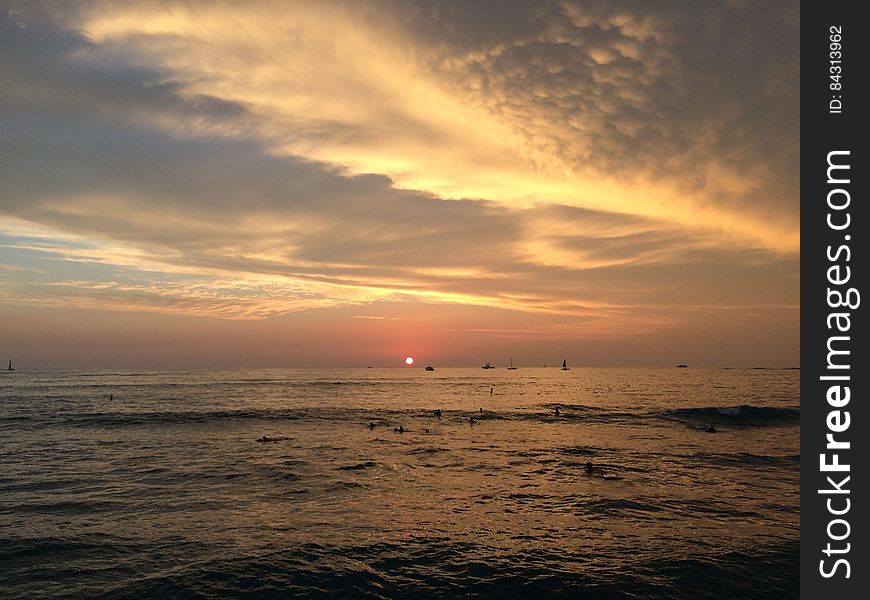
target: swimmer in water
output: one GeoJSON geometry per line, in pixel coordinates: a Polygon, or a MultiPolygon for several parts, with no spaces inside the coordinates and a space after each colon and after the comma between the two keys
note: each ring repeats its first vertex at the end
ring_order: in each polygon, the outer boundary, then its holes
{"type": "Polygon", "coordinates": [[[481,407],[479,410],[480,413],[483,413],[484,411],[485,410],[481,407]]]}
{"type": "Polygon", "coordinates": [[[434,412],[435,416],[440,417],[442,416],[442,412],[440,409],[436,409],[434,412]]]}
{"type": "Polygon", "coordinates": [[[476,421],[475,420],[473,417],[470,417],[469,419],[469,423],[472,427],[474,425],[476,421]]]}
{"type": "Polygon", "coordinates": [[[587,461],[586,466],[586,472],[588,473],[592,473],[593,469],[593,465],[592,465],[591,461],[587,461]]]}
{"type": "Polygon", "coordinates": [[[399,433],[404,433],[405,430],[404,430],[403,426],[401,426],[397,428],[394,428],[394,432],[399,433]]]}
{"type": "Polygon", "coordinates": [[[375,424],[372,422],[371,422],[366,426],[371,430],[375,428],[375,424]]]}
{"type": "Polygon", "coordinates": [[[713,425],[711,424],[705,431],[709,433],[716,433],[717,431],[713,425]]]}

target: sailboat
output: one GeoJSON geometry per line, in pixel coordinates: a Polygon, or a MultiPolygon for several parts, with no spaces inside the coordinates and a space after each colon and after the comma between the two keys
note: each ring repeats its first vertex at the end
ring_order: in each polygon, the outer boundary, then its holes
{"type": "Polygon", "coordinates": [[[563,359],[563,363],[561,369],[561,370],[566,371],[571,369],[568,367],[567,366],[567,358],[563,359]]]}
{"type": "Polygon", "coordinates": [[[10,359],[8,366],[8,371],[12,371],[16,370],[12,367],[12,362],[10,359]]]}
{"type": "Polygon", "coordinates": [[[494,369],[495,367],[491,365],[489,361],[487,361],[484,366],[480,367],[483,369],[494,369]]]}
{"type": "Polygon", "coordinates": [[[506,369],[511,370],[517,370],[517,367],[513,367],[512,362],[512,356],[510,359],[510,366],[506,369]]]}
{"type": "Polygon", "coordinates": [[[435,371],[434,367],[430,365],[427,365],[424,370],[430,372],[435,371]]]}

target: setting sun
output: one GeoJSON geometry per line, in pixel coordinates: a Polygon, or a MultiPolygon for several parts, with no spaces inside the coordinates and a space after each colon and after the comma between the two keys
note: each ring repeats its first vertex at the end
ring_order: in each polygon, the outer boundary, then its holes
{"type": "Polygon", "coordinates": [[[414,361],[413,357],[409,356],[407,356],[404,360],[405,364],[409,366],[413,365],[414,361]]]}

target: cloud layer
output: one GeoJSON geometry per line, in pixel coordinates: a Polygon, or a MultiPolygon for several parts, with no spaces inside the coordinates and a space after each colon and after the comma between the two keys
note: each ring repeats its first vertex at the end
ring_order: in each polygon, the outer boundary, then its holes
{"type": "Polygon", "coordinates": [[[798,10],[793,3],[660,4],[574,3],[419,3],[247,3],[244,8],[216,3],[91,3],[63,11],[53,4],[12,4],[0,19],[0,302],[264,320],[303,310],[410,303],[502,309],[535,316],[534,330],[600,338],[667,331],[738,312],[753,320],[782,311],[798,315],[798,10]]]}

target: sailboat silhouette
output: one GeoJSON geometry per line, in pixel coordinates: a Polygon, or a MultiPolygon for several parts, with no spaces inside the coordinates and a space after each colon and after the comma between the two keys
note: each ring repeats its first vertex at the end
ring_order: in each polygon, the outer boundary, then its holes
{"type": "Polygon", "coordinates": [[[8,371],[12,371],[16,370],[12,367],[12,362],[10,359],[8,366],[8,371]]]}
{"type": "Polygon", "coordinates": [[[568,367],[567,366],[567,358],[563,359],[563,363],[561,369],[561,370],[566,371],[571,369],[568,367]]]}
{"type": "Polygon", "coordinates": [[[517,367],[514,367],[512,363],[512,356],[510,359],[510,366],[506,369],[511,370],[517,370],[517,367]]]}

